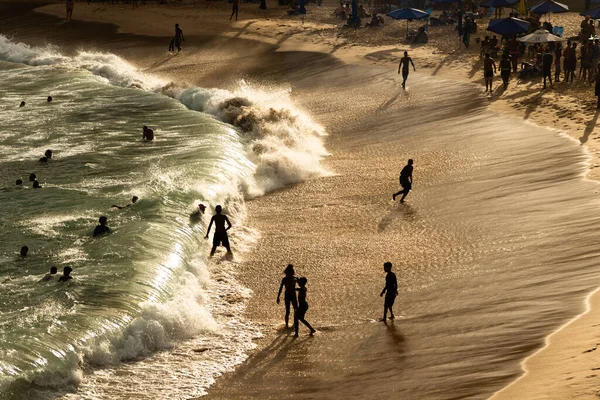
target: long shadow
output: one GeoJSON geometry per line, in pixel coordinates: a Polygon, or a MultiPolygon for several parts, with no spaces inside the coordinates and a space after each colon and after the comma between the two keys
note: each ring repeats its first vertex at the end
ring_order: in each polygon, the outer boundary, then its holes
{"type": "Polygon", "coordinates": [[[434,70],[432,73],[432,76],[434,76],[440,71],[443,66],[450,58],[450,56],[447,56],[443,58],[440,63],[434,70]]]}
{"type": "Polygon", "coordinates": [[[411,219],[415,216],[416,212],[412,206],[406,203],[401,203],[396,207],[392,208],[390,212],[385,216],[381,219],[377,227],[378,233],[381,233],[391,226],[394,221],[403,217],[406,217],[406,219],[411,219]]]}
{"type": "Polygon", "coordinates": [[[483,59],[479,59],[472,67],[471,71],[469,73],[469,78],[473,78],[477,72],[482,70],[483,63],[483,59]]]}
{"type": "Polygon", "coordinates": [[[401,95],[402,91],[400,90],[398,90],[396,94],[384,103],[377,108],[377,112],[383,111],[390,107],[398,98],[401,95]]]}
{"type": "Polygon", "coordinates": [[[244,33],[245,33],[248,28],[257,21],[250,21],[240,29],[238,33],[233,36],[235,38],[239,37],[240,36],[244,33]]]}
{"type": "Polygon", "coordinates": [[[282,38],[278,40],[276,44],[279,45],[280,45],[292,36],[296,34],[296,32],[292,32],[285,34],[282,38]]]}
{"type": "MultiPolygon", "coordinates": [[[[523,118],[527,120],[532,112],[536,110],[538,106],[537,101],[532,101],[526,106],[526,110],[523,118]]],[[[542,92],[540,91],[538,94],[534,95],[534,98],[539,98],[542,96],[542,92]]]]}
{"type": "Polygon", "coordinates": [[[587,142],[590,134],[592,133],[596,125],[597,120],[599,115],[600,115],[600,110],[596,110],[596,111],[592,119],[586,125],[583,135],[579,139],[581,144],[583,144],[587,142]]]}

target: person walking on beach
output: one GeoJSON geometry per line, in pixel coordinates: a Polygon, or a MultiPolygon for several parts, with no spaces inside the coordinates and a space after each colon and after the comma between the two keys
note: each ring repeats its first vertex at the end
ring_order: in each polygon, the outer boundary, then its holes
{"type": "Polygon", "coordinates": [[[485,92],[488,93],[488,85],[489,87],[489,92],[492,93],[493,91],[492,87],[493,85],[493,77],[496,72],[496,65],[493,59],[491,58],[489,53],[486,53],[483,64],[484,70],[484,76],[486,88],[485,92]]]}
{"type": "Polygon", "coordinates": [[[74,0],[66,0],[66,19],[67,21],[71,21],[74,8],[74,0]]]}
{"type": "Polygon", "coordinates": [[[398,75],[402,71],[403,82],[402,83],[402,88],[405,88],[405,86],[409,73],[409,64],[412,65],[414,71],[416,72],[416,69],[412,60],[408,55],[408,51],[404,51],[404,55],[400,60],[398,71],[398,75]]]}
{"type": "Polygon", "coordinates": [[[285,311],[286,309],[285,320],[285,324],[286,328],[289,328],[290,305],[293,307],[294,313],[294,318],[296,318],[297,308],[298,310],[298,305],[295,288],[297,280],[295,276],[294,277],[295,272],[292,264],[289,264],[283,271],[285,275],[281,282],[277,297],[276,303],[280,305],[280,298],[282,290],[285,288],[284,297],[285,311]]]}
{"type": "Polygon", "coordinates": [[[549,47],[546,47],[545,52],[542,58],[543,81],[544,89],[546,89],[546,79],[548,79],[551,87],[553,87],[552,79],[552,75],[551,71],[553,62],[553,57],[549,47]]]}
{"type": "Polygon", "coordinates": [[[555,82],[560,82],[561,64],[562,50],[562,46],[559,42],[556,46],[554,53],[554,55],[555,75],[554,73],[555,82]]]}
{"type": "Polygon", "coordinates": [[[178,24],[175,24],[175,36],[172,40],[169,46],[169,52],[173,53],[176,46],[178,50],[178,54],[182,50],[181,46],[182,44],[185,40],[182,29],[180,28],[178,24]]]}
{"type": "Polygon", "coordinates": [[[306,294],[307,290],[306,287],[307,279],[303,277],[297,280],[299,288],[297,289],[298,293],[298,307],[295,313],[295,325],[294,323],[295,332],[294,337],[297,338],[298,336],[299,322],[301,322],[310,329],[310,335],[313,335],[316,331],[305,319],[305,315],[309,307],[309,306],[306,300],[306,294]]]}
{"type": "Polygon", "coordinates": [[[385,285],[380,295],[382,298],[385,293],[384,308],[383,318],[379,321],[385,322],[387,318],[387,313],[389,309],[390,315],[390,319],[395,319],[392,308],[396,297],[398,293],[397,286],[397,279],[395,274],[391,272],[392,268],[392,263],[387,261],[384,265],[384,271],[386,272],[385,285]]]}
{"type": "Polygon", "coordinates": [[[413,165],[413,160],[409,159],[407,164],[401,171],[399,181],[400,179],[400,184],[403,190],[393,194],[393,201],[398,196],[402,194],[403,195],[400,201],[402,204],[405,198],[411,190],[413,178],[412,179],[413,165]]]}
{"type": "Polygon", "coordinates": [[[215,233],[213,237],[213,246],[210,254],[211,258],[215,253],[216,249],[219,245],[223,245],[226,249],[228,254],[232,254],[228,238],[227,231],[233,226],[229,220],[226,216],[222,214],[222,208],[219,204],[215,208],[216,213],[211,219],[205,238],[208,239],[211,228],[214,222],[215,226],[215,233]],[[224,225],[227,224],[227,227],[224,225]]]}
{"type": "Polygon", "coordinates": [[[232,0],[232,13],[230,17],[230,21],[233,17],[235,13],[235,19],[237,22],[238,18],[239,4],[239,0],[232,0]]]}
{"type": "Polygon", "coordinates": [[[504,90],[506,90],[508,86],[509,80],[511,73],[511,62],[507,53],[504,53],[500,62],[499,65],[501,76],[503,82],[504,88],[504,90]]]}
{"type": "Polygon", "coordinates": [[[261,0],[259,8],[264,11],[264,14],[266,20],[267,18],[267,7],[266,0],[261,0]]]}

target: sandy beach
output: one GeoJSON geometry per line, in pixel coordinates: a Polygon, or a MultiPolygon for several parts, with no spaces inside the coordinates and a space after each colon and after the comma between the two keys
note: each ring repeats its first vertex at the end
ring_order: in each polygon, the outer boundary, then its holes
{"type": "MultiPolygon", "coordinates": [[[[598,277],[590,272],[567,289],[561,286],[562,275],[552,280],[542,294],[550,299],[548,304],[538,305],[535,296],[518,298],[533,281],[519,271],[521,290],[488,290],[499,278],[469,269],[468,262],[490,262],[485,271],[500,271],[501,247],[523,256],[517,238],[535,236],[530,232],[516,230],[510,237],[510,220],[481,214],[473,223],[451,204],[461,202],[461,194],[451,193],[459,186],[465,198],[479,193],[459,178],[469,177],[494,187],[491,180],[478,175],[481,167],[494,164],[492,150],[468,151],[450,139],[440,143],[420,132],[432,132],[461,113],[465,120],[447,124],[448,135],[483,146],[490,141],[523,140],[523,149],[536,149],[536,142],[546,135],[557,142],[540,149],[569,163],[563,176],[566,189],[554,189],[551,178],[541,193],[556,202],[566,193],[577,193],[576,202],[595,192],[600,152],[593,88],[579,82],[572,86],[558,84],[555,90],[542,91],[540,81],[512,82],[508,91],[484,99],[481,68],[476,45],[466,52],[448,27],[431,28],[429,45],[415,48],[400,40],[406,24],[390,22],[380,33],[345,30],[329,15],[334,8],[328,3],[301,22],[273,4],[265,21],[256,4],[243,4],[239,22],[227,21],[227,5],[211,4],[138,7],[77,3],[73,21],[69,26],[58,19],[39,19],[52,27],[42,34],[40,25],[27,22],[28,4],[10,20],[0,22],[4,33],[34,46],[52,42],[71,52],[84,45],[116,53],[147,72],[183,84],[234,89],[242,78],[265,89],[285,90],[327,130],[326,147],[331,154],[324,163],[330,176],[293,185],[248,202],[249,223],[262,234],[257,246],[241,260],[238,279],[253,292],[245,316],[260,327],[264,335],[254,353],[234,371],[219,378],[209,391],[206,399],[257,398],[486,398],[498,391],[494,399],[597,398],[597,355],[600,295],[587,296],[598,284],[598,277]],[[290,261],[297,265],[301,274],[309,277],[311,309],[307,317],[320,332],[294,341],[282,327],[282,308],[274,303],[282,268],[290,261]],[[400,282],[399,321],[385,325],[374,322],[380,314],[381,267],[389,254],[397,255],[400,282]],[[424,183],[405,207],[390,206],[392,192],[396,190],[397,171],[409,155],[418,159],[419,177],[424,183]],[[398,92],[397,60],[408,49],[418,68],[411,78],[424,92],[398,92]],[[553,129],[548,131],[524,124],[515,129],[521,136],[463,137],[469,126],[500,132],[511,120],[520,125],[524,120],[553,129]],[[183,52],[175,58],[164,55],[174,23],[181,23],[187,38],[183,52]],[[501,332],[490,312],[522,314],[522,326],[510,319],[511,328],[501,332]],[[453,365],[454,353],[444,354],[444,346],[473,354],[473,366],[453,365]],[[495,229],[507,233],[506,243],[497,244],[483,228],[493,221],[495,229]],[[486,331],[493,335],[489,354],[473,343],[486,331]],[[451,325],[471,312],[482,326],[451,325]],[[495,368],[491,363],[494,344],[508,349],[495,368]],[[444,294],[465,296],[460,306],[444,304],[444,294]],[[528,316],[527,303],[540,306],[540,316],[528,316]],[[481,310],[469,309],[471,298],[486,304],[481,310]],[[437,98],[448,103],[448,111],[433,108],[437,98]],[[431,334],[429,344],[420,346],[414,338],[431,334]],[[448,196],[447,206],[433,202],[442,192],[448,196]],[[412,110],[427,109],[427,121],[423,122],[412,110]],[[426,221],[429,214],[441,218],[436,226],[426,221]],[[432,388],[421,382],[429,380],[448,387],[432,388]],[[518,307],[498,301],[513,296],[518,307]],[[586,155],[573,146],[573,139],[585,147],[586,155]],[[93,23],[98,37],[84,33],[93,23]],[[463,372],[465,379],[446,378],[463,372]]],[[[534,205],[524,186],[515,183],[515,192],[523,202],[504,206],[508,215],[517,216],[521,208],[535,210],[551,207],[534,205]]],[[[49,4],[37,10],[44,18],[63,17],[63,5],[49,4]]],[[[555,15],[568,32],[579,24],[579,15],[555,15]]],[[[585,222],[585,214],[572,215],[566,211],[557,221],[585,222]]],[[[551,162],[540,155],[534,159],[550,171],[551,162]]],[[[546,232],[557,220],[551,220],[539,232],[546,232]]],[[[507,158],[511,154],[499,147],[497,152],[507,158]]]]}

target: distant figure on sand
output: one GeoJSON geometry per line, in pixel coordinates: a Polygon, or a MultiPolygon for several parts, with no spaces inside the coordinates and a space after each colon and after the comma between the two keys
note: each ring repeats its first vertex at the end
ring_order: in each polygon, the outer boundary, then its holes
{"type": "Polygon", "coordinates": [[[53,266],[52,266],[49,273],[44,276],[40,281],[45,281],[52,280],[53,278],[57,273],[57,267],[53,266]]]}
{"type": "Polygon", "coordinates": [[[226,249],[228,254],[232,254],[230,247],[227,232],[232,226],[232,225],[226,215],[221,214],[222,208],[219,204],[215,208],[216,213],[211,219],[205,238],[208,239],[211,228],[214,222],[215,226],[215,233],[213,237],[213,246],[210,254],[211,258],[215,253],[216,249],[219,245],[223,245],[226,249]],[[227,227],[225,227],[225,223],[227,223],[227,227]]]}
{"type": "Polygon", "coordinates": [[[285,287],[284,298],[286,312],[285,317],[285,324],[286,328],[289,328],[290,303],[293,307],[294,313],[295,316],[297,311],[298,305],[295,288],[297,279],[294,277],[295,272],[292,264],[289,264],[284,271],[285,276],[282,280],[280,286],[277,297],[277,304],[280,304],[280,298],[283,287],[284,289],[285,287]]]}
{"type": "Polygon", "coordinates": [[[72,273],[72,268],[67,266],[68,267],[64,267],[63,271],[63,275],[59,278],[58,282],[64,282],[72,279],[72,277],[70,275],[71,271],[72,273]]]}
{"type": "Polygon", "coordinates": [[[230,17],[230,21],[231,20],[235,13],[235,19],[237,22],[238,18],[239,4],[239,0],[232,0],[232,13],[230,17]]]}
{"type": "Polygon", "coordinates": [[[174,52],[175,47],[177,47],[179,53],[182,49],[181,48],[182,42],[184,42],[185,41],[182,29],[180,28],[178,24],[175,24],[175,36],[172,40],[169,47],[169,52],[174,52]]]}
{"type": "Polygon", "coordinates": [[[383,318],[380,320],[385,323],[387,316],[388,309],[390,313],[390,319],[395,319],[392,308],[396,297],[398,293],[397,288],[397,279],[395,274],[391,272],[392,266],[392,262],[385,262],[384,265],[384,271],[387,273],[386,276],[385,286],[381,292],[380,297],[384,296],[385,293],[383,318]]]}
{"type": "Polygon", "coordinates": [[[137,196],[133,196],[131,200],[131,203],[126,205],[127,206],[121,206],[114,204],[110,207],[115,208],[116,208],[120,210],[124,208],[130,207],[130,206],[134,204],[138,201],[138,197],[137,196]]]}
{"type": "Polygon", "coordinates": [[[66,0],[66,9],[67,21],[71,21],[74,8],[74,0],[66,0]]]}
{"type": "Polygon", "coordinates": [[[93,237],[95,237],[106,234],[110,233],[110,229],[107,225],[107,217],[102,215],[99,219],[99,225],[97,225],[93,232],[93,237]]]}
{"type": "Polygon", "coordinates": [[[398,196],[402,194],[403,195],[400,202],[404,202],[405,197],[407,196],[410,191],[412,187],[412,183],[413,179],[412,177],[413,167],[413,160],[409,159],[407,164],[401,171],[399,179],[402,190],[394,194],[393,195],[393,201],[398,196]]]}
{"type": "Polygon", "coordinates": [[[154,137],[154,133],[152,129],[148,128],[147,126],[143,126],[143,140],[153,141],[154,137]]]}
{"type": "Polygon", "coordinates": [[[295,326],[294,324],[295,332],[294,337],[298,337],[299,322],[301,322],[310,329],[310,334],[313,335],[316,331],[305,319],[305,315],[309,307],[309,306],[306,300],[306,294],[307,290],[306,287],[307,279],[303,277],[297,280],[299,288],[297,289],[298,293],[298,307],[295,313],[295,326]]]}
{"type": "Polygon", "coordinates": [[[486,53],[483,64],[484,70],[484,76],[486,88],[485,92],[487,93],[489,88],[489,92],[492,93],[493,91],[493,78],[496,71],[496,65],[494,61],[491,57],[489,53],[486,53]]]}
{"type": "Polygon", "coordinates": [[[404,51],[404,57],[401,58],[398,70],[398,74],[402,73],[403,80],[402,84],[402,88],[405,88],[405,86],[409,73],[409,63],[413,66],[413,70],[416,71],[416,69],[412,60],[408,55],[408,51],[404,51]]]}

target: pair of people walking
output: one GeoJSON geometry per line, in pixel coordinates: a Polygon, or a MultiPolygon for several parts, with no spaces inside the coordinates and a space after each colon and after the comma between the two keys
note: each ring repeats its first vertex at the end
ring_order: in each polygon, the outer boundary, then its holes
{"type": "Polygon", "coordinates": [[[296,278],[294,269],[292,264],[289,264],[284,271],[285,276],[281,282],[277,297],[277,304],[280,304],[280,299],[282,291],[285,287],[284,300],[286,310],[285,321],[286,328],[289,328],[289,320],[291,308],[293,306],[294,314],[294,328],[295,332],[294,337],[298,337],[299,326],[299,322],[301,322],[310,329],[310,334],[313,335],[316,331],[305,318],[305,315],[309,307],[306,299],[307,291],[306,287],[307,279],[303,277],[301,278],[296,278]]]}

